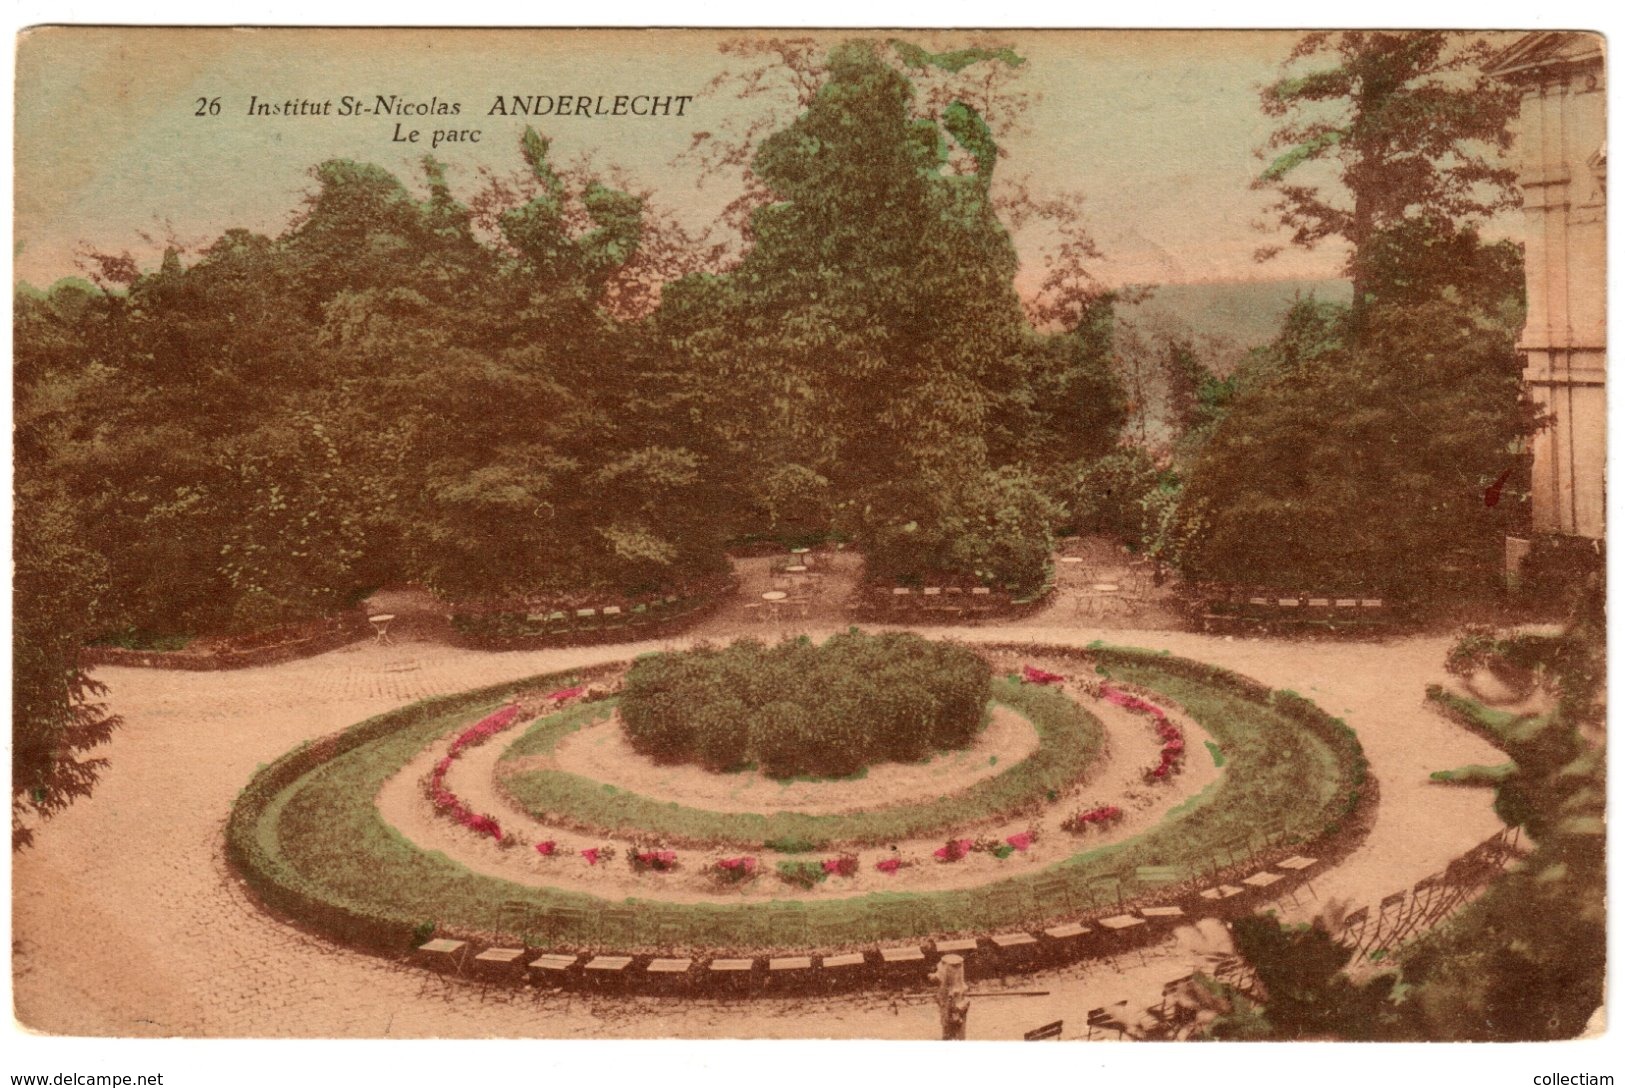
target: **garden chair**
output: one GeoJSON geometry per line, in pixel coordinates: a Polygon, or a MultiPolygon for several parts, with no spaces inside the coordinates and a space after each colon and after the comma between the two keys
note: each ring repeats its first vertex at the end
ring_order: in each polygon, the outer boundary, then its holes
{"type": "Polygon", "coordinates": [[[1187,975],[1163,983],[1159,1002],[1143,1010],[1152,1023],[1151,1033],[1155,1038],[1177,1039],[1181,1031],[1189,1028],[1191,1019],[1190,1010],[1173,999],[1189,990],[1194,980],[1194,975],[1187,975]]]}
{"type": "Polygon", "coordinates": [[[1070,882],[1062,877],[1053,876],[1040,879],[1035,885],[1034,893],[1045,913],[1071,913],[1074,909],[1074,898],[1070,882]]]}
{"type": "Polygon", "coordinates": [[[1108,909],[1121,910],[1123,900],[1121,883],[1117,878],[1105,877],[1089,881],[1084,890],[1092,909],[1108,909]]]}
{"type": "Polygon", "coordinates": [[[597,912],[597,921],[596,929],[599,940],[606,943],[616,945],[629,945],[639,943],[639,934],[640,912],[630,907],[611,907],[597,912]]]}
{"type": "Polygon", "coordinates": [[[1355,950],[1357,955],[1361,948],[1362,939],[1366,930],[1369,917],[1369,908],[1363,906],[1344,917],[1340,932],[1337,936],[1340,943],[1355,950]]]}
{"type": "Polygon", "coordinates": [[[1137,866],[1134,877],[1136,885],[1148,889],[1164,889],[1169,886],[1180,884],[1191,877],[1187,868],[1179,866],[1137,866]]]}
{"type": "Polygon", "coordinates": [[[1412,904],[1417,916],[1416,929],[1427,929],[1452,908],[1454,897],[1443,879],[1443,874],[1433,874],[1419,879],[1412,889],[1412,904]]]}
{"type": "Polygon", "coordinates": [[[804,905],[799,903],[789,904],[777,905],[770,915],[770,930],[774,947],[785,949],[802,949],[808,947],[811,943],[807,911],[804,905]]]}
{"type": "Polygon", "coordinates": [[[824,951],[845,951],[861,943],[852,940],[852,931],[858,917],[854,910],[844,905],[829,904],[823,906],[811,915],[807,928],[811,944],[824,951]]]}
{"type": "Polygon", "coordinates": [[[1064,1022],[1063,1020],[1057,1020],[1028,1031],[1023,1034],[1023,1041],[1061,1040],[1064,1022]]]}
{"type": "Polygon", "coordinates": [[[586,944],[590,935],[592,918],[585,909],[573,907],[555,907],[546,911],[548,943],[556,947],[565,946],[578,947],[586,944]]]}
{"type": "Polygon", "coordinates": [[[599,620],[596,608],[580,608],[575,610],[567,631],[581,633],[594,632],[599,629],[599,620]]]}
{"type": "Polygon", "coordinates": [[[1238,955],[1228,955],[1217,958],[1211,977],[1216,981],[1246,993],[1251,994],[1256,986],[1257,980],[1255,970],[1238,955]]]}
{"type": "Polygon", "coordinates": [[[1127,1024],[1113,1012],[1126,1011],[1127,1001],[1125,1000],[1110,1006],[1103,1006],[1089,1010],[1086,1016],[1087,1031],[1086,1039],[1092,1039],[1096,1028],[1116,1031],[1119,1039],[1123,1038],[1127,1030],[1127,1024]]]}
{"type": "Polygon", "coordinates": [[[467,942],[443,938],[432,939],[417,947],[413,959],[416,965],[425,968],[419,994],[420,998],[431,986],[439,984],[442,988],[441,997],[449,1001],[455,980],[463,976],[471,949],[467,942]]]}
{"type": "Polygon", "coordinates": [[[515,944],[524,947],[538,947],[542,946],[546,923],[545,916],[532,904],[523,900],[509,900],[502,903],[499,909],[496,931],[499,942],[515,944]]]}
{"type": "Polygon", "coordinates": [[[482,1002],[493,985],[506,988],[518,984],[525,976],[527,965],[526,953],[524,947],[507,947],[500,946],[485,949],[470,960],[470,974],[480,984],[479,995],[482,1002]]]}
{"type": "Polygon", "coordinates": [[[1370,945],[1372,949],[1391,949],[1393,944],[1393,935],[1398,931],[1408,894],[1405,889],[1383,897],[1379,903],[1379,909],[1374,922],[1370,945]]]}

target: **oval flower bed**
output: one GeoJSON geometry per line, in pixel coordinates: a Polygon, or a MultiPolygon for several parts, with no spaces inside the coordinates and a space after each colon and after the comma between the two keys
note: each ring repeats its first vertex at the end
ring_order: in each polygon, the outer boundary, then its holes
{"type": "MultiPolygon", "coordinates": [[[[495,712],[516,693],[545,689],[546,680],[504,685],[422,703],[369,720],[320,744],[302,746],[257,773],[240,795],[227,826],[227,852],[232,865],[266,902],[335,938],[396,953],[434,931],[466,935],[495,932],[505,902],[538,911],[567,906],[585,911],[580,921],[562,917],[550,940],[556,947],[614,947],[625,952],[673,948],[748,951],[780,949],[783,932],[799,924],[828,922],[840,929],[845,944],[890,942],[970,927],[1018,925],[1034,919],[996,917],[999,890],[1033,892],[1041,881],[1082,889],[1104,876],[1131,880],[1136,867],[1190,864],[1212,856],[1224,843],[1266,824],[1283,825],[1291,839],[1306,840],[1343,826],[1364,798],[1364,759],[1351,732],[1305,699],[1268,690],[1198,663],[1131,651],[1097,650],[1090,661],[1114,679],[1171,699],[1223,745],[1231,760],[1227,776],[1146,833],[1108,846],[1080,848],[1063,862],[966,889],[920,894],[895,893],[795,902],[660,902],[661,909],[606,913],[609,900],[581,892],[523,884],[473,871],[450,857],[418,848],[385,823],[372,801],[384,784],[429,744],[495,712]],[[881,902],[891,905],[884,912],[866,909],[881,902]]],[[[586,721],[602,704],[584,704],[545,719],[552,729],[586,721]]],[[[804,863],[828,881],[822,859],[804,863]]]]}

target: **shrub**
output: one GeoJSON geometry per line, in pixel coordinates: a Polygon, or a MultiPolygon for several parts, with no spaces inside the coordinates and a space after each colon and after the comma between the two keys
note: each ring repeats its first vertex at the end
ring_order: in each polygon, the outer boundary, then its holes
{"type": "Polygon", "coordinates": [[[777,864],[778,877],[785,882],[804,889],[809,889],[828,878],[829,873],[820,862],[809,861],[782,861],[777,864]]]}
{"type": "Polygon", "coordinates": [[[1143,500],[1158,487],[1161,473],[1149,454],[1141,447],[1127,445],[1089,464],[1079,472],[1072,488],[1071,501],[1072,521],[1080,532],[1107,536],[1138,547],[1151,533],[1143,500]]]}
{"type": "Polygon", "coordinates": [[[969,744],[984,724],[991,691],[991,670],[972,650],[907,634],[869,635],[853,630],[818,645],[804,639],[769,647],[743,640],[722,649],[704,647],[682,654],[655,655],[637,660],[628,674],[620,706],[629,741],[636,750],[660,762],[694,761],[712,770],[726,770],[752,761],[769,777],[846,777],[879,760],[915,761],[936,749],[955,749],[969,744]]]}

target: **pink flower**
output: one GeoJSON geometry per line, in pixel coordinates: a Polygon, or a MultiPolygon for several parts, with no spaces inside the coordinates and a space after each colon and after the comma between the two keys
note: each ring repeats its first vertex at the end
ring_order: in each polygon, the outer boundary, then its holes
{"type": "Polygon", "coordinates": [[[1031,831],[1027,832],[1022,832],[1006,838],[1005,842],[1019,851],[1024,851],[1028,849],[1036,839],[1031,831]]]}
{"type": "Polygon", "coordinates": [[[1049,684],[1064,682],[1064,676],[1028,665],[1024,665],[1022,671],[1023,680],[1028,683],[1049,684]]]}
{"type": "Polygon", "coordinates": [[[901,866],[901,860],[897,858],[886,858],[876,863],[875,869],[888,874],[895,874],[901,866]]]}
{"type": "Polygon", "coordinates": [[[598,847],[582,849],[579,854],[586,859],[590,865],[596,865],[598,861],[600,852],[598,847]]]}
{"type": "Polygon", "coordinates": [[[960,839],[958,840],[951,840],[942,847],[932,853],[941,862],[955,862],[966,856],[972,850],[973,841],[969,839],[960,839]]]}
{"type": "Polygon", "coordinates": [[[572,687],[558,690],[549,694],[543,698],[557,706],[582,694],[585,690],[585,685],[579,685],[572,687]]]}
{"type": "Polygon", "coordinates": [[[545,857],[554,855],[556,851],[556,842],[552,840],[535,843],[535,849],[540,855],[545,857]]]}
{"type": "Polygon", "coordinates": [[[858,866],[856,856],[845,855],[839,857],[827,859],[822,862],[822,868],[825,873],[849,877],[856,874],[858,866]]]}

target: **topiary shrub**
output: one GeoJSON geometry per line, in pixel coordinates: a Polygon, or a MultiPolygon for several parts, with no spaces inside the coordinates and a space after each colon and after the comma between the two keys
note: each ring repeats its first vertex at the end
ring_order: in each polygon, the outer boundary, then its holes
{"type": "Polygon", "coordinates": [[[917,761],[935,750],[965,747],[983,726],[991,693],[991,669],[975,653],[961,646],[931,642],[912,634],[869,635],[853,630],[818,645],[804,639],[768,647],[753,641],[638,659],[627,676],[619,707],[629,740],[636,750],[659,762],[694,762],[718,772],[754,762],[769,777],[847,777],[878,761],[917,761]]]}

